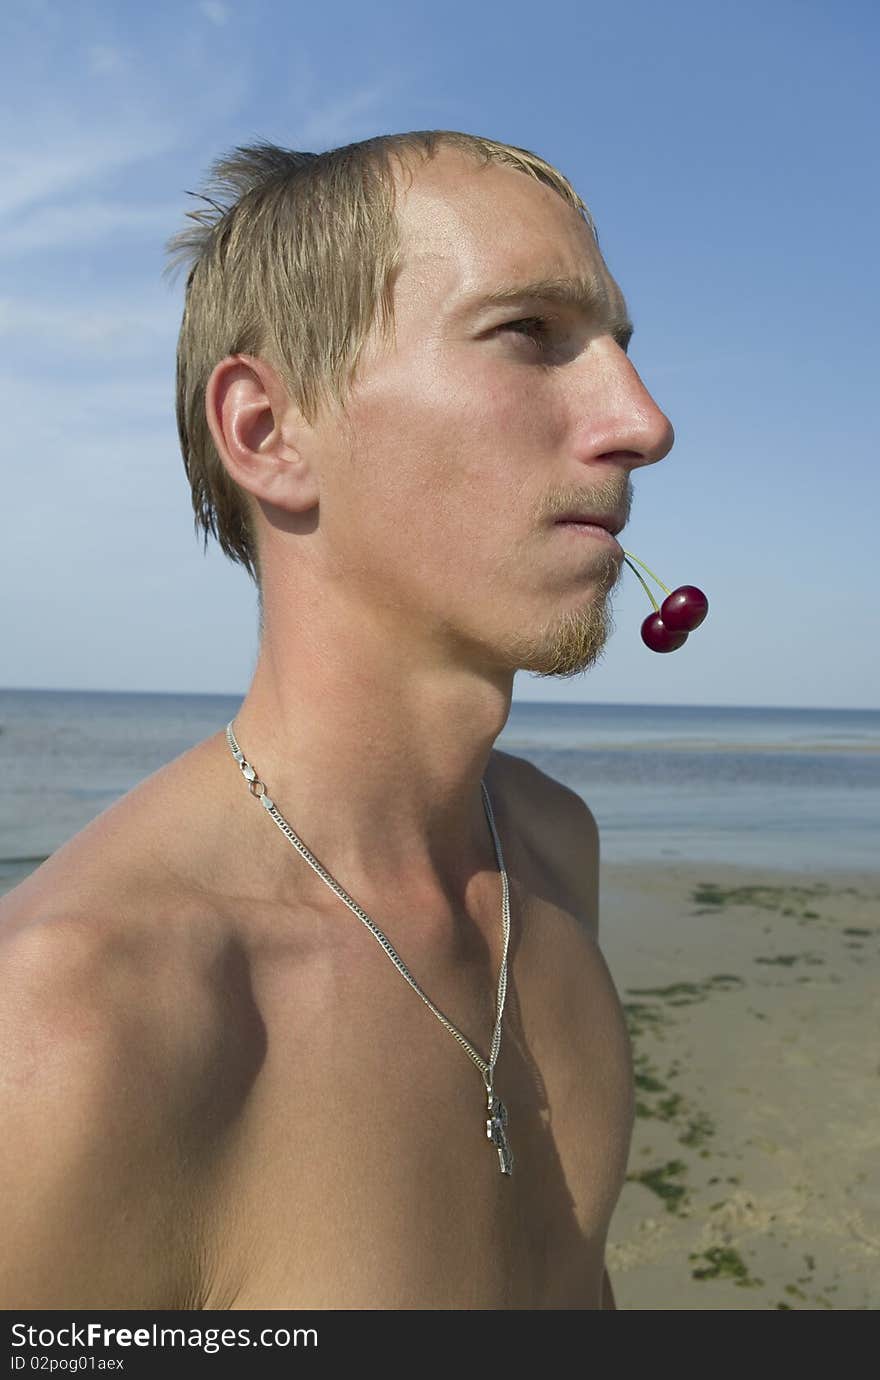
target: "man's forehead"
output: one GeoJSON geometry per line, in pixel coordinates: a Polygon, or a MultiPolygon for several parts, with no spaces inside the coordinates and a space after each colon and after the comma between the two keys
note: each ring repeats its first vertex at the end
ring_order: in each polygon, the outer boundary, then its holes
{"type": "Polygon", "coordinates": [[[509,263],[501,256],[487,256],[463,273],[460,258],[436,252],[419,254],[405,262],[400,284],[402,295],[411,297],[413,306],[437,311],[451,324],[463,324],[502,310],[532,305],[569,308],[591,317],[601,315],[611,323],[632,329],[624,295],[598,254],[593,261],[561,264],[557,258],[546,253],[526,258],[519,254],[509,263]]]}
{"type": "Polygon", "coordinates": [[[578,212],[553,189],[520,172],[502,166],[470,167],[456,159],[418,171],[401,209],[403,259],[394,295],[411,299],[411,306],[438,308],[453,323],[522,301],[538,300],[592,312],[599,310],[616,320],[627,320],[626,304],[620,289],[606,267],[591,230],[578,212]]]}

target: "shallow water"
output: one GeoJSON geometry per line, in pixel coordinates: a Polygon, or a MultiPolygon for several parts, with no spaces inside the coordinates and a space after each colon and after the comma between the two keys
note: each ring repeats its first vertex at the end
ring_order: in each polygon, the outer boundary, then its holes
{"type": "MultiPolygon", "coordinates": [[[[515,702],[497,747],[526,758],[581,794],[599,821],[603,858],[609,862],[710,861],[820,873],[825,869],[876,868],[880,833],[880,711],[588,704],[568,705],[515,702]]],[[[241,704],[241,697],[101,692],[0,690],[0,881],[42,860],[125,792],[186,749],[225,726],[241,704]]]]}

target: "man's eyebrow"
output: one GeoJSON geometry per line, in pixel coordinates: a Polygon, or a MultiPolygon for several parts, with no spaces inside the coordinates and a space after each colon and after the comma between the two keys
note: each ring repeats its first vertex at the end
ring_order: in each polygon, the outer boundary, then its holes
{"type": "MultiPolygon", "coordinates": [[[[502,285],[490,292],[465,298],[459,304],[453,315],[458,318],[470,317],[492,308],[512,307],[525,302],[554,304],[578,309],[589,315],[597,315],[602,309],[601,293],[590,279],[563,277],[551,277],[525,282],[502,285]]],[[[632,322],[625,313],[609,323],[614,339],[625,349],[635,329],[632,322]]]]}

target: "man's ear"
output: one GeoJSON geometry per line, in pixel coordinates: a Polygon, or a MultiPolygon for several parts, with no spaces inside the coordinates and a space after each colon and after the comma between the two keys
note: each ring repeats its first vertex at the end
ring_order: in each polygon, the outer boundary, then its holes
{"type": "Polygon", "coordinates": [[[235,483],[255,498],[289,512],[302,513],[316,506],[319,496],[317,478],[311,461],[308,441],[312,430],[290,399],[278,373],[268,362],[253,356],[241,354],[226,357],[214,367],[206,389],[206,415],[211,434],[222,462],[235,483]]]}

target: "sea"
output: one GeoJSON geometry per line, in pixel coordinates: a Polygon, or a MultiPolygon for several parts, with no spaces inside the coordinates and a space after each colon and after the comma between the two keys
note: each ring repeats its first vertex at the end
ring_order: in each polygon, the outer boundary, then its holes
{"type": "MultiPolygon", "coordinates": [[[[527,759],[583,797],[599,822],[602,860],[613,863],[715,862],[816,874],[838,870],[880,871],[880,710],[545,702],[516,700],[496,747],[527,759]]],[[[138,782],[234,718],[243,696],[26,689],[0,690],[0,891],[8,889],[138,782]]]]}

